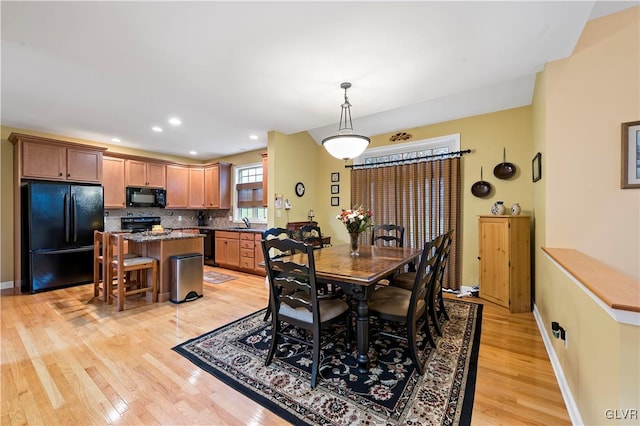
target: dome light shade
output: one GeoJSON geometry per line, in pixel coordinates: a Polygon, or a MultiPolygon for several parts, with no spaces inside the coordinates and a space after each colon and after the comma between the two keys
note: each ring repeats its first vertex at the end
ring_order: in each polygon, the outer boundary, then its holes
{"type": "Polygon", "coordinates": [[[322,144],[329,154],[336,158],[345,160],[352,159],[361,155],[366,149],[371,140],[364,136],[343,134],[345,135],[335,135],[323,139],[322,144]]]}
{"type": "Polygon", "coordinates": [[[344,102],[341,106],[341,114],[339,128],[337,134],[323,139],[322,144],[330,155],[336,158],[346,160],[355,158],[362,154],[366,149],[370,142],[369,137],[353,134],[353,128],[350,109],[351,105],[348,100],[347,95],[347,89],[351,87],[351,83],[345,82],[339,86],[345,90],[344,102]]]}

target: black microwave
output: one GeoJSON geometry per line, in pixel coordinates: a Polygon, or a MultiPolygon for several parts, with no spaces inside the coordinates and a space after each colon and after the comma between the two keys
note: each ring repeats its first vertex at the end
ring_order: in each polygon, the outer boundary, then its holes
{"type": "Polygon", "coordinates": [[[127,207],[159,207],[164,208],[166,205],[166,190],[163,189],[128,187],[126,189],[126,197],[127,207]]]}

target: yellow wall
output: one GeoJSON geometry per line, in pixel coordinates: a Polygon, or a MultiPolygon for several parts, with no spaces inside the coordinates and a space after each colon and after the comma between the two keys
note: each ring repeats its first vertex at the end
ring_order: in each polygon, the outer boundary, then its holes
{"type": "Polygon", "coordinates": [[[550,63],[537,79],[533,106],[534,126],[534,149],[543,153],[543,180],[533,185],[534,210],[536,221],[536,244],[534,252],[536,267],[536,306],[546,334],[550,335],[550,321],[558,321],[568,332],[568,348],[557,339],[551,339],[554,354],[557,358],[584,424],[592,425],[613,424],[637,424],[637,420],[608,420],[605,416],[606,409],[638,409],[640,405],[640,327],[620,324],[603,311],[586,293],[540,250],[541,246],[574,248],[634,278],[640,278],[640,189],[620,189],[621,138],[620,123],[640,120],[640,6],[589,22],[571,58],[550,63]]]}
{"type": "MultiPolygon", "coordinates": [[[[473,285],[478,283],[478,264],[477,260],[478,242],[477,215],[490,213],[491,206],[498,200],[503,200],[508,209],[515,202],[521,203],[522,215],[531,214],[533,207],[532,199],[531,164],[533,154],[532,107],[521,107],[417,128],[404,130],[413,135],[412,142],[457,133],[461,133],[461,149],[472,149],[472,153],[463,156],[462,179],[463,208],[462,227],[462,285],[473,285]],[[516,176],[509,180],[501,180],[493,177],[493,167],[503,161],[503,148],[507,150],[507,160],[517,166],[516,176]],[[470,191],[471,185],[480,179],[480,167],[484,168],[484,180],[491,182],[495,190],[490,197],[482,199],[473,196],[470,191]]],[[[316,218],[325,234],[332,236],[332,243],[348,242],[348,236],[342,224],[335,218],[341,208],[350,208],[350,173],[350,169],[344,168],[344,161],[333,158],[321,146],[309,141],[309,147],[303,146],[314,154],[315,161],[310,161],[295,174],[290,170],[284,173],[278,172],[278,181],[276,191],[284,192],[291,199],[294,184],[304,176],[304,182],[314,182],[316,190],[310,193],[308,185],[302,211],[291,215],[290,221],[305,220],[308,209],[313,208],[317,214],[316,218]],[[330,176],[332,172],[340,172],[340,207],[330,206],[330,176]]],[[[279,134],[281,141],[275,145],[275,156],[279,165],[282,160],[281,153],[289,161],[299,162],[300,143],[288,140],[289,136],[279,134]],[[290,152],[291,146],[299,146],[290,152]]],[[[371,136],[371,147],[390,145],[389,139],[393,133],[371,136]]]]}

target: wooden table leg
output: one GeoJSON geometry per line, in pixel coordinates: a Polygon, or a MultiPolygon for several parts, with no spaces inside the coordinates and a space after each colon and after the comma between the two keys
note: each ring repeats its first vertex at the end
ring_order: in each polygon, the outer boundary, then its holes
{"type": "Polygon", "coordinates": [[[366,298],[361,299],[356,299],[357,303],[356,334],[358,354],[357,356],[358,366],[358,372],[367,374],[369,361],[368,355],[369,345],[369,313],[368,304],[366,298]]]}

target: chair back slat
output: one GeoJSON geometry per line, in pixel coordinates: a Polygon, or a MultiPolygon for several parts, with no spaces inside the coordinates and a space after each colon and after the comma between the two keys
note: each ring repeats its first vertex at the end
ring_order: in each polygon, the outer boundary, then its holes
{"type": "Polygon", "coordinates": [[[381,224],[373,226],[372,233],[371,244],[374,245],[378,244],[384,246],[389,246],[404,247],[404,235],[405,229],[403,226],[391,224],[381,224]]]}

